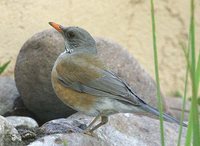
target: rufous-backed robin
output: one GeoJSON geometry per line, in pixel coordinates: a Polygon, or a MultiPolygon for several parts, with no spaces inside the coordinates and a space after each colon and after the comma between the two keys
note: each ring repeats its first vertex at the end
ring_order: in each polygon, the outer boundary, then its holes
{"type": "MultiPolygon", "coordinates": [[[[131,87],[124,81],[115,74],[110,71],[107,68],[97,56],[97,52],[95,40],[93,38],[87,31],[81,28],[77,27],[64,27],[60,25],[53,22],[48,23],[63,35],[65,46],[65,50],[57,59],[52,70],[51,78],[53,87],[57,96],[67,105],[76,110],[84,113],[88,115],[96,117],[90,124],[87,128],[88,132],[92,132],[104,124],[108,122],[108,116],[117,113],[143,113],[147,112],[159,116],[159,111],[155,108],[149,105],[137,95],[131,87]],[[93,125],[96,121],[96,120],[101,117],[101,122],[93,127],[93,125]]],[[[179,124],[179,121],[169,115],[164,113],[163,116],[166,121],[174,122],[179,124]]],[[[184,127],[187,125],[183,123],[184,127]]]]}

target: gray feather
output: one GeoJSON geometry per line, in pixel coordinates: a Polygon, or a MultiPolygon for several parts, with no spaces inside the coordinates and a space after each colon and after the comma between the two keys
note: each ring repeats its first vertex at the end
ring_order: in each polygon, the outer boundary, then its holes
{"type": "MultiPolygon", "coordinates": [[[[153,114],[153,115],[160,116],[160,112],[155,108],[147,104],[141,104],[140,108],[143,109],[143,110],[153,114]]],[[[163,113],[163,117],[165,121],[167,121],[175,123],[180,124],[180,121],[179,121],[173,117],[165,113],[163,113]]],[[[187,124],[183,123],[181,124],[185,127],[187,127],[187,124]]]]}

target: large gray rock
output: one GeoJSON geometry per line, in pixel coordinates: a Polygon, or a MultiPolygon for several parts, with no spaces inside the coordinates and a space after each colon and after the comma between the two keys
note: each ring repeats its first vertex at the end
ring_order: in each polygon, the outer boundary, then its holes
{"type": "Polygon", "coordinates": [[[17,131],[14,127],[14,126],[9,123],[4,117],[0,116],[0,146],[22,146],[23,144],[22,140],[21,142],[21,137],[17,131]]]}
{"type": "MultiPolygon", "coordinates": [[[[94,133],[93,137],[83,134],[83,129],[80,134],[80,132],[75,130],[77,128],[81,130],[80,125],[89,124],[94,118],[77,113],[65,119],[58,119],[48,122],[48,127],[44,124],[42,129],[46,129],[48,136],[43,137],[38,139],[29,146],[45,146],[49,145],[50,146],[55,144],[55,146],[59,146],[64,143],[64,139],[68,146],[78,145],[78,146],[94,144],[93,142],[95,141],[95,145],[102,145],[102,143],[106,142],[108,146],[160,146],[160,128],[159,121],[145,116],[136,116],[133,114],[116,114],[109,117],[109,122],[98,129],[94,133]],[[54,123],[61,123],[61,130],[57,130],[58,126],[54,123]],[[67,130],[62,127],[67,124],[67,130]],[[55,139],[60,139],[58,144],[55,139]],[[70,131],[68,127],[73,130],[70,131]],[[59,133],[63,134],[55,135],[59,133]]],[[[178,135],[179,129],[179,125],[172,123],[164,122],[165,132],[165,144],[168,146],[173,146],[177,144],[178,135]]],[[[184,144],[186,132],[186,128],[183,128],[183,132],[181,144],[184,144]]],[[[44,133],[38,133],[43,136],[44,133]]]]}
{"type": "Polygon", "coordinates": [[[13,79],[9,77],[0,77],[0,115],[4,115],[4,114],[13,110],[14,103],[16,98],[19,97],[19,94],[16,87],[15,83],[13,79]]]}
{"type": "MultiPolygon", "coordinates": [[[[53,119],[67,116],[71,115],[74,111],[62,103],[56,96],[52,88],[50,77],[52,68],[55,61],[59,54],[64,51],[64,44],[62,36],[55,30],[51,29],[36,34],[28,40],[25,43],[21,49],[17,59],[15,70],[15,79],[17,87],[24,102],[27,108],[38,116],[43,122],[53,119]]],[[[150,104],[157,107],[156,98],[156,88],[155,83],[149,75],[143,70],[139,64],[125,49],[114,42],[109,40],[100,38],[96,38],[97,46],[99,55],[105,62],[111,70],[112,70],[129,83],[138,95],[150,104]]]]}
{"type": "Polygon", "coordinates": [[[41,122],[45,122],[49,120],[57,118],[71,115],[74,111],[63,104],[56,96],[53,90],[51,83],[50,74],[51,76],[51,70],[53,66],[54,62],[61,51],[63,47],[62,40],[56,32],[52,31],[46,31],[36,34],[28,40],[25,43],[21,49],[19,54],[17,58],[15,69],[15,79],[17,87],[21,96],[26,107],[31,111],[39,118],[41,122]]]}

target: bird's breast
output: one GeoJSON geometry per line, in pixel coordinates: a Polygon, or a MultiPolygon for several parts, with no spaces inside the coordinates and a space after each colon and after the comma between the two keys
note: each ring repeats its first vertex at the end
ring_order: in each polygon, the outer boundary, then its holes
{"type": "Polygon", "coordinates": [[[94,96],[84,93],[78,92],[70,88],[64,87],[60,81],[58,80],[56,70],[53,69],[51,78],[53,87],[56,94],[62,102],[63,102],[67,105],[76,110],[79,111],[87,113],[93,112],[91,110],[95,109],[94,108],[93,106],[95,105],[96,99],[94,96]]]}

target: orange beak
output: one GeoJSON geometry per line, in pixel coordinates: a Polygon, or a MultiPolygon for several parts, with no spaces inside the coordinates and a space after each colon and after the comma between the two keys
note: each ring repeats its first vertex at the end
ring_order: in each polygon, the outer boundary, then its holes
{"type": "Polygon", "coordinates": [[[49,22],[49,24],[59,32],[63,32],[61,26],[62,28],[62,26],[53,22],[49,22]]]}

